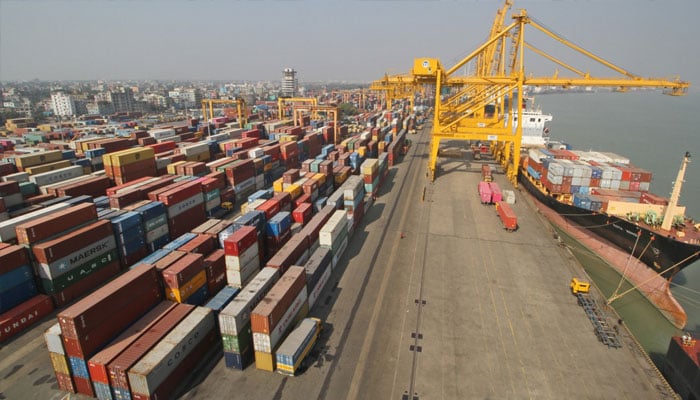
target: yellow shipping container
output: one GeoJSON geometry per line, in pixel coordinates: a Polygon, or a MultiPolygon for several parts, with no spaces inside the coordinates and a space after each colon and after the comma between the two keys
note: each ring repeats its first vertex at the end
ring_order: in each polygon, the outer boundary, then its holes
{"type": "MultiPolygon", "coordinates": [[[[227,140],[220,142],[219,143],[219,147],[221,151],[225,153],[226,151],[227,144],[232,143],[230,144],[234,144],[239,140],[237,139],[230,139],[232,140],[227,140]]],[[[232,145],[229,147],[233,147],[233,145],[232,145]]]]}
{"type": "Polygon", "coordinates": [[[67,375],[70,375],[70,369],[69,369],[66,356],[57,353],[49,352],[49,353],[54,370],[56,372],[67,375]]]}
{"type": "Polygon", "coordinates": [[[83,175],[88,175],[92,173],[92,167],[88,166],[83,166],[83,175]]]}
{"type": "Polygon", "coordinates": [[[186,163],[188,161],[177,161],[179,162],[172,163],[167,165],[166,169],[168,174],[175,175],[177,174],[176,170],[177,166],[181,165],[186,163]]]}
{"type": "Polygon", "coordinates": [[[103,158],[103,162],[105,166],[109,165],[114,166],[123,166],[147,159],[153,159],[155,156],[154,150],[148,146],[144,148],[139,148],[129,149],[107,154],[103,158]]]}
{"type": "Polygon", "coordinates": [[[16,157],[15,162],[16,166],[21,168],[25,168],[33,166],[62,160],[62,150],[51,150],[53,151],[48,151],[33,153],[16,157]]]}
{"type": "Polygon", "coordinates": [[[361,171],[363,175],[372,175],[378,168],[378,160],[376,159],[368,159],[363,163],[362,170],[363,171],[361,171]]]}
{"type": "Polygon", "coordinates": [[[203,152],[205,153],[194,154],[196,155],[187,156],[186,159],[188,161],[202,161],[200,162],[208,161],[210,160],[210,156],[209,152],[203,152]]]}
{"type": "Polygon", "coordinates": [[[290,185],[284,189],[284,192],[286,192],[290,193],[292,200],[294,200],[301,196],[302,192],[302,188],[300,185],[296,184],[292,184],[290,185]]]}
{"type": "Polygon", "coordinates": [[[378,144],[378,154],[380,154],[384,153],[386,142],[382,141],[381,140],[378,144]]]}
{"type": "Polygon", "coordinates": [[[271,171],[272,169],[272,163],[268,163],[263,166],[263,171],[266,172],[271,171]]]}
{"type": "Polygon", "coordinates": [[[60,161],[43,164],[38,165],[30,167],[24,168],[24,172],[26,172],[30,175],[33,175],[51,171],[58,169],[69,167],[71,166],[71,162],[68,160],[62,160],[60,161]]]}
{"type": "Polygon", "coordinates": [[[255,351],[255,360],[256,368],[265,371],[274,372],[276,367],[276,362],[274,354],[255,351]]]}
{"type": "Polygon", "coordinates": [[[340,184],[344,183],[347,179],[349,175],[349,172],[347,171],[345,172],[334,175],[334,180],[336,184],[340,184]]]}
{"type": "Polygon", "coordinates": [[[52,132],[53,130],[53,129],[52,125],[48,124],[40,124],[42,125],[38,125],[38,129],[43,132],[52,132]]]}
{"type": "Polygon", "coordinates": [[[325,184],[326,180],[326,175],[324,174],[318,173],[314,175],[313,178],[315,180],[319,183],[319,186],[325,184]]]}
{"type": "Polygon", "coordinates": [[[280,143],[291,142],[297,141],[297,137],[293,135],[289,135],[283,134],[279,136],[279,141],[280,143]]]}
{"type": "Polygon", "coordinates": [[[283,190],[283,178],[281,178],[279,179],[274,181],[273,184],[273,191],[276,192],[282,192],[283,190]]]}
{"type": "Polygon", "coordinates": [[[167,299],[173,301],[180,303],[182,303],[189,298],[189,296],[206,284],[206,273],[203,269],[189,281],[179,288],[173,288],[165,287],[165,294],[167,299]]]}
{"type": "Polygon", "coordinates": [[[362,157],[365,157],[366,152],[366,148],[365,146],[361,146],[356,150],[358,154],[362,157]]]}

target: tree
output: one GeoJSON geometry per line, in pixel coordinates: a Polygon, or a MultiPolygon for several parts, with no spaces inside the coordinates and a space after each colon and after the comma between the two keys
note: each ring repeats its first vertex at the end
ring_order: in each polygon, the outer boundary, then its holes
{"type": "Polygon", "coordinates": [[[341,103],[338,107],[340,111],[341,117],[350,116],[356,115],[358,114],[358,110],[357,109],[353,104],[349,103],[341,103]]]}

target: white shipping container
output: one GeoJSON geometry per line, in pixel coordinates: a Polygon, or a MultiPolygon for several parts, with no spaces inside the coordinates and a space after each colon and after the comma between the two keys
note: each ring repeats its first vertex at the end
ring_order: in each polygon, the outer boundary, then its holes
{"type": "Polygon", "coordinates": [[[342,210],[336,210],[334,213],[324,225],[319,232],[319,241],[321,245],[331,246],[335,239],[340,236],[344,229],[347,233],[347,222],[346,211],[342,210]]]}
{"type": "Polygon", "coordinates": [[[253,148],[248,151],[248,157],[251,159],[259,158],[264,156],[264,150],[261,148],[253,148]]]}
{"type": "Polygon", "coordinates": [[[547,178],[548,181],[554,184],[562,184],[563,182],[563,176],[558,174],[552,174],[548,173],[547,178]]]}
{"type": "Polygon", "coordinates": [[[169,228],[167,224],[165,224],[146,232],[146,243],[150,243],[149,244],[153,242],[157,239],[169,233],[169,228]]]}
{"type": "Polygon", "coordinates": [[[250,282],[254,278],[256,274],[260,269],[260,265],[257,259],[244,266],[242,270],[232,270],[226,269],[226,276],[228,285],[237,288],[241,288],[250,282]]]}
{"type": "Polygon", "coordinates": [[[212,310],[204,307],[197,307],[187,316],[151,350],[129,370],[128,375],[131,392],[136,393],[150,395],[158,388],[189,354],[215,327],[215,319],[212,310]]]}
{"type": "Polygon", "coordinates": [[[65,355],[65,351],[63,346],[62,337],[61,338],[62,333],[59,322],[54,324],[45,331],[44,337],[49,352],[65,355]]]}
{"type": "Polygon", "coordinates": [[[552,175],[556,175],[563,176],[564,174],[564,168],[563,164],[559,163],[560,159],[556,161],[552,161],[549,163],[548,170],[548,178],[550,174],[552,175]]]}
{"type": "Polygon", "coordinates": [[[152,129],[148,131],[149,136],[153,137],[155,139],[159,139],[176,135],[175,130],[172,128],[167,128],[163,129],[152,129]]]}
{"type": "Polygon", "coordinates": [[[44,216],[70,207],[72,205],[65,203],[58,203],[51,206],[44,208],[10,219],[6,221],[0,222],[0,242],[8,242],[16,239],[16,232],[15,227],[19,225],[44,216]]]}
{"type": "Polygon", "coordinates": [[[255,307],[265,296],[269,290],[279,278],[279,270],[274,268],[266,267],[259,272],[219,314],[219,324],[221,333],[236,336],[238,335],[238,330],[243,328],[250,323],[250,314],[255,307]]]}
{"type": "Polygon", "coordinates": [[[346,181],[343,185],[343,199],[351,201],[355,200],[361,193],[364,188],[364,183],[362,177],[355,175],[351,175],[346,181]]]}
{"type": "Polygon", "coordinates": [[[256,351],[268,353],[272,353],[272,351],[279,342],[290,327],[292,322],[301,309],[308,298],[306,286],[303,286],[288,309],[285,312],[279,321],[271,331],[269,335],[267,334],[257,332],[253,332],[253,346],[256,351]]]}
{"type": "Polygon", "coordinates": [[[504,201],[508,204],[515,204],[516,201],[515,196],[515,192],[511,190],[503,190],[502,194],[503,196],[504,201]]]}
{"type": "Polygon", "coordinates": [[[24,200],[23,197],[22,193],[15,193],[5,196],[2,197],[2,198],[6,208],[17,206],[22,204],[24,200]]]}
{"type": "Polygon", "coordinates": [[[29,174],[25,172],[18,172],[16,173],[10,174],[2,177],[2,181],[7,182],[11,181],[15,181],[20,183],[29,181],[29,174]]]}
{"type": "Polygon", "coordinates": [[[216,197],[206,202],[205,209],[206,211],[210,211],[221,205],[221,199],[220,197],[216,197]]]}
{"type": "Polygon", "coordinates": [[[256,241],[249,248],[243,251],[243,253],[238,256],[228,255],[225,256],[225,263],[227,269],[236,270],[241,270],[241,266],[247,265],[254,260],[259,258],[259,249],[258,242],[256,241]]]}
{"type": "Polygon", "coordinates": [[[200,143],[189,144],[179,148],[180,154],[187,156],[192,156],[210,152],[209,151],[209,145],[205,141],[200,143]]]}
{"type": "Polygon", "coordinates": [[[51,184],[65,181],[69,179],[75,178],[83,175],[83,166],[76,165],[34,175],[30,176],[30,181],[34,183],[39,186],[43,186],[51,184]]]}
{"type": "Polygon", "coordinates": [[[184,212],[189,210],[203,203],[204,199],[203,193],[200,192],[191,197],[184,200],[180,202],[167,207],[167,213],[169,220],[179,215],[184,212]]]}

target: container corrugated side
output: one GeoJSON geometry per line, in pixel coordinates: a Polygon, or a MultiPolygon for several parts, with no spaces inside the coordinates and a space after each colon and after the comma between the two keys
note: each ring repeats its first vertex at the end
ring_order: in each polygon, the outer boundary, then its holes
{"type": "MultiPolygon", "coordinates": [[[[257,332],[253,332],[253,337],[254,347],[256,351],[259,351],[271,353],[291,326],[292,322],[299,313],[304,307],[308,299],[306,287],[304,286],[286,310],[278,322],[269,334],[257,332]]],[[[305,308],[308,312],[308,307],[305,308]]]]}
{"type": "Polygon", "coordinates": [[[239,329],[250,323],[250,314],[256,306],[265,296],[279,278],[279,270],[265,267],[261,270],[250,283],[247,284],[231,302],[223,309],[219,315],[220,332],[231,335],[237,336],[239,329]]]}
{"type": "Polygon", "coordinates": [[[282,317],[293,302],[301,290],[305,288],[305,283],[306,273],[304,267],[291,266],[284,274],[277,283],[273,286],[265,297],[255,308],[251,314],[251,321],[253,332],[257,332],[270,334],[277,324],[281,321],[282,317]]]}
{"type": "Polygon", "coordinates": [[[45,342],[49,351],[50,352],[65,355],[65,351],[63,347],[63,343],[61,337],[61,330],[60,325],[57,323],[47,329],[44,334],[45,342]]]}
{"type": "Polygon", "coordinates": [[[159,386],[176,368],[179,364],[193,349],[202,340],[215,328],[215,321],[213,313],[210,309],[199,307],[193,311],[136,364],[128,371],[129,383],[133,393],[152,394],[159,386]]]}

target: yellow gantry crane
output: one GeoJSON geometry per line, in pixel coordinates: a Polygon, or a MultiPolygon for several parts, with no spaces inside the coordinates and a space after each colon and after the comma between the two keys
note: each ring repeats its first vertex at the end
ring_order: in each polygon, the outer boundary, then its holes
{"type": "Polygon", "coordinates": [[[309,104],[313,106],[319,105],[315,97],[293,97],[289,98],[278,98],[278,119],[284,119],[284,106],[287,104],[309,104]]]}
{"type": "Polygon", "coordinates": [[[424,93],[424,89],[422,85],[418,84],[415,79],[411,74],[405,74],[391,75],[385,74],[384,78],[372,82],[370,86],[370,90],[379,91],[384,93],[386,102],[386,108],[391,109],[394,100],[409,99],[411,110],[413,110],[416,92],[424,93]]]}
{"type": "Polygon", "coordinates": [[[302,117],[304,112],[311,112],[313,116],[313,114],[324,113],[328,115],[329,113],[331,118],[333,118],[334,125],[334,144],[337,144],[337,134],[339,129],[338,120],[339,114],[339,110],[337,106],[323,105],[311,105],[307,106],[299,105],[294,105],[293,108],[293,117],[294,125],[298,126],[302,126],[302,117]]]}
{"type": "Polygon", "coordinates": [[[415,58],[412,73],[414,85],[428,84],[435,86],[435,102],[433,127],[428,169],[432,180],[435,178],[438,151],[441,140],[475,140],[492,142],[497,145],[497,156],[503,164],[509,180],[516,186],[523,124],[519,123],[514,129],[514,121],[523,121],[523,93],[526,86],[543,86],[567,88],[575,86],[610,87],[620,90],[636,87],[663,88],[665,94],[676,95],[685,95],[690,84],[677,80],[643,78],[633,74],[605,60],[557,35],[531,19],[524,9],[512,17],[514,22],[503,28],[502,18],[512,3],[506,0],[506,4],[498,13],[490,37],[486,42],[452,67],[446,70],[436,58],[415,58]],[[608,78],[596,77],[575,68],[525,41],[525,28],[532,27],[558,42],[617,73],[617,76],[608,78]],[[574,77],[561,77],[557,70],[552,76],[534,77],[526,74],[524,53],[527,49],[574,73],[574,77]],[[468,76],[456,76],[456,72],[469,62],[477,62],[476,74],[468,76]],[[454,92],[445,99],[440,98],[444,88],[454,92]]]}
{"type": "Polygon", "coordinates": [[[201,101],[202,107],[202,115],[204,119],[208,121],[214,118],[214,104],[231,105],[235,104],[237,108],[237,118],[240,128],[244,128],[247,123],[247,115],[248,113],[245,101],[241,98],[239,99],[204,99],[201,101]]]}

